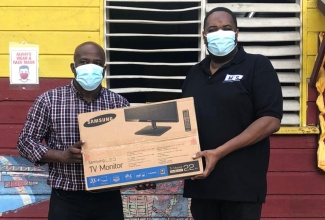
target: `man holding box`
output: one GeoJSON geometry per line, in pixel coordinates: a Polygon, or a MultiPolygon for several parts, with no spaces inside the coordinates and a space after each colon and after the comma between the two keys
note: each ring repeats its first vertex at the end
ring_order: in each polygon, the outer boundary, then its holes
{"type": "Polygon", "coordinates": [[[207,13],[204,22],[203,36],[209,55],[189,71],[183,86],[183,97],[194,97],[195,106],[200,140],[201,151],[194,155],[194,160],[201,157],[205,158],[205,169],[202,175],[198,175],[191,180],[186,180],[184,187],[184,196],[191,198],[191,212],[195,220],[260,220],[262,205],[265,201],[266,193],[266,175],[268,167],[270,150],[269,136],[280,128],[280,121],[282,117],[282,98],[281,87],[276,73],[269,59],[262,55],[246,53],[242,47],[237,45],[238,28],[236,18],[233,12],[226,8],[220,7],[214,9],[207,13]]]}
{"type": "Polygon", "coordinates": [[[80,140],[77,116],[81,113],[125,107],[129,106],[128,101],[123,97],[101,86],[101,83],[105,73],[105,53],[102,47],[96,43],[92,42],[85,42],[75,48],[74,61],[70,66],[75,77],[70,84],[50,90],[40,95],[29,110],[25,124],[20,134],[17,145],[20,155],[37,165],[48,163],[49,169],[48,183],[52,189],[48,218],[51,220],[69,220],[98,219],[123,220],[123,210],[121,196],[119,190],[86,191],[85,186],[82,159],[82,147],[84,141],[80,140]]]}

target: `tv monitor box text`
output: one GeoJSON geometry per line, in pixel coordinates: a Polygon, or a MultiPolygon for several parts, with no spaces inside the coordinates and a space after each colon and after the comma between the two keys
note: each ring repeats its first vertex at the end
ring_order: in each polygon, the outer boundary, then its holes
{"type": "Polygon", "coordinates": [[[81,140],[86,141],[82,148],[85,179],[87,190],[92,190],[106,188],[111,188],[134,185],[146,182],[154,182],[167,181],[180,178],[183,179],[203,173],[202,159],[194,160],[191,157],[200,150],[193,98],[184,98],[175,100],[160,102],[129,107],[80,114],[78,117],[81,140]]]}

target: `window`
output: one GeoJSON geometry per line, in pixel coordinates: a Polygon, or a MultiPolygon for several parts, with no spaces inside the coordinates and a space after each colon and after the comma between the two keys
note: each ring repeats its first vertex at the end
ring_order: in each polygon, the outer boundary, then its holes
{"type": "Polygon", "coordinates": [[[190,67],[199,61],[200,47],[200,40],[201,20],[200,16],[201,8],[201,1],[195,1],[191,0],[187,1],[178,0],[160,1],[114,1],[108,0],[106,3],[106,44],[109,68],[107,73],[108,85],[114,91],[121,93],[132,103],[138,103],[153,102],[174,99],[180,97],[182,84],[186,74],[190,67]]]}
{"type": "Polygon", "coordinates": [[[238,16],[239,40],[247,52],[263,54],[269,58],[276,70],[281,82],[284,99],[284,117],[282,121],[282,126],[300,126],[300,115],[301,49],[300,43],[301,39],[301,8],[300,3],[292,0],[272,0],[261,3],[257,0],[246,3],[242,1],[230,1],[170,0],[166,1],[150,0],[131,1],[115,0],[106,0],[106,44],[108,69],[107,74],[107,84],[112,90],[122,94],[133,104],[168,100],[180,97],[182,83],[189,68],[203,58],[206,53],[205,46],[201,38],[202,27],[201,25],[206,12],[217,6],[229,7],[238,16]]]}

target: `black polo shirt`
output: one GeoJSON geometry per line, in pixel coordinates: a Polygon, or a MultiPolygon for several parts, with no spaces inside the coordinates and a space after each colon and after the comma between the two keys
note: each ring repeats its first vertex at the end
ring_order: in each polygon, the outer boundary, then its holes
{"type": "MultiPolygon", "coordinates": [[[[277,75],[269,59],[264,56],[260,55],[247,54],[241,46],[232,61],[226,64],[218,70],[215,74],[211,75],[209,69],[210,57],[207,57],[202,61],[191,68],[183,84],[183,97],[194,97],[195,107],[198,126],[201,150],[216,148],[239,134],[247,128],[252,122],[261,117],[266,116],[271,116],[281,119],[283,102],[281,88],[277,75]]],[[[237,201],[265,202],[266,193],[266,174],[268,169],[270,149],[269,138],[265,138],[258,143],[231,153],[219,161],[211,174],[204,180],[186,180],[184,188],[184,196],[191,198],[211,199],[237,201]]]]}

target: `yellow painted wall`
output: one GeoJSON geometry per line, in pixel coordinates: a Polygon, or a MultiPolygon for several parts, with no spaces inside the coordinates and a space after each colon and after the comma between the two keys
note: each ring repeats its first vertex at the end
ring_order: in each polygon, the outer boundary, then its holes
{"type": "Polygon", "coordinates": [[[76,46],[81,43],[87,41],[93,41],[102,45],[104,44],[103,21],[103,0],[60,0],[56,1],[50,0],[0,0],[0,13],[1,17],[0,21],[0,77],[9,77],[9,42],[24,42],[39,45],[39,77],[69,78],[73,77],[69,65],[73,60],[73,53],[76,46]]]}
{"type": "Polygon", "coordinates": [[[302,59],[303,65],[303,73],[305,78],[309,78],[311,75],[315,61],[317,53],[318,47],[318,32],[325,32],[325,16],[318,10],[317,5],[317,0],[304,0],[303,9],[303,61],[302,59]]]}
{"type": "Polygon", "coordinates": [[[315,61],[318,49],[318,32],[325,32],[325,16],[321,13],[317,7],[317,0],[301,0],[302,4],[302,65],[302,78],[301,89],[302,93],[301,100],[301,110],[302,124],[306,124],[307,100],[308,95],[307,93],[308,89],[308,85],[309,79],[311,75],[315,61]]]}

